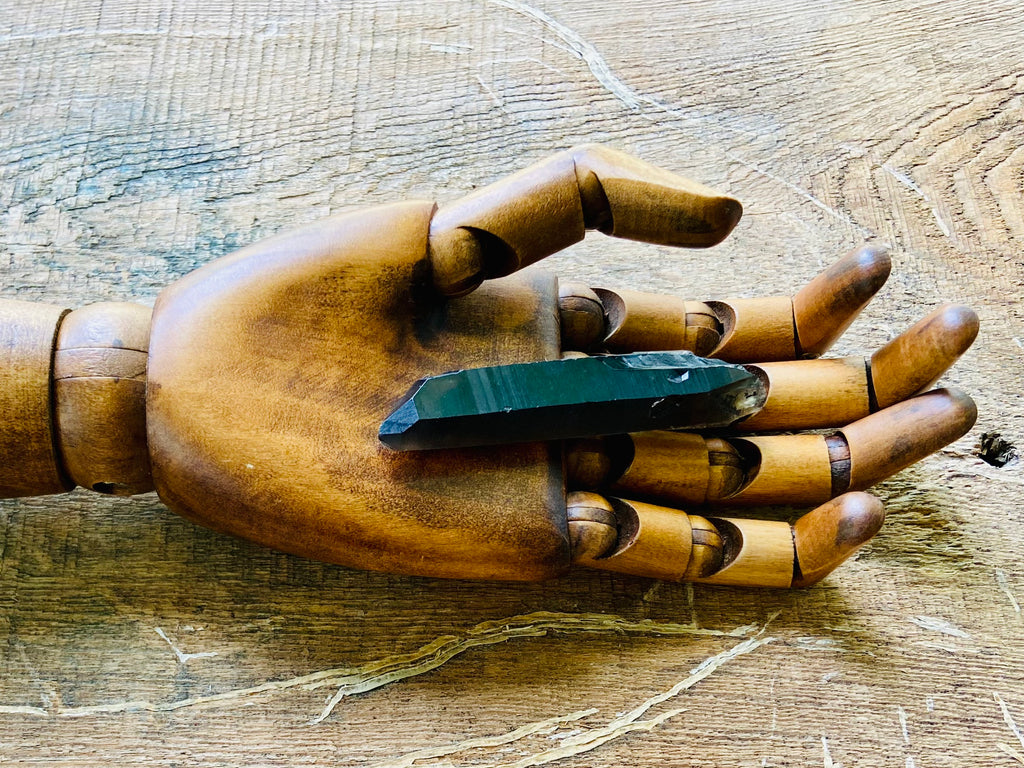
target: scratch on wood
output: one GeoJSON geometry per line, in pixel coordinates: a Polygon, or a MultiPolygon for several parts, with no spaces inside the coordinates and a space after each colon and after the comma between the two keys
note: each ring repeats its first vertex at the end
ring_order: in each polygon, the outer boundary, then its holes
{"type": "Polygon", "coordinates": [[[923,199],[928,200],[927,195],[920,186],[916,184],[911,177],[888,164],[884,164],[880,167],[895,179],[912,191],[919,195],[923,199]]]}
{"type": "MultiPolygon", "coordinates": [[[[676,117],[691,120],[700,120],[697,116],[689,115],[634,90],[617,76],[594,46],[576,32],[539,9],[519,0],[490,0],[493,4],[501,6],[539,22],[557,35],[568,46],[562,49],[584,61],[597,81],[603,86],[625,106],[634,111],[640,112],[643,103],[676,117]]],[[[751,136],[750,132],[723,126],[718,127],[751,136]]]]}
{"type": "Polygon", "coordinates": [[[802,636],[794,639],[793,646],[806,650],[815,651],[832,651],[842,653],[848,652],[845,648],[840,647],[836,640],[829,638],[822,638],[807,636],[802,636]]]}
{"type": "MultiPolygon", "coordinates": [[[[508,9],[539,22],[552,31],[569,46],[569,52],[583,60],[599,83],[603,86],[625,106],[645,117],[651,117],[643,112],[642,105],[648,105],[673,117],[693,122],[703,122],[703,117],[688,114],[634,90],[617,76],[594,46],[576,32],[539,9],[519,0],[489,0],[494,4],[508,9]]],[[[725,152],[726,157],[759,175],[785,187],[811,203],[826,213],[865,235],[874,235],[873,231],[855,221],[845,213],[831,207],[807,190],[764,169],[734,152],[725,152]]],[[[736,134],[754,136],[751,132],[717,122],[715,127],[736,134]]]]}
{"type": "MultiPolygon", "coordinates": [[[[766,750],[771,747],[771,743],[775,738],[777,732],[778,720],[778,705],[777,698],[775,693],[776,675],[773,674],[770,683],[768,698],[771,703],[772,709],[769,731],[765,739],[765,743],[766,750]]],[[[762,768],[766,768],[768,764],[768,756],[766,755],[762,759],[760,764],[762,768]]]]}
{"type": "Polygon", "coordinates": [[[740,643],[724,652],[708,658],[692,670],[688,677],[665,692],[649,699],[629,713],[612,722],[613,726],[617,727],[624,722],[631,722],[643,714],[653,706],[676,696],[706,678],[715,671],[723,664],[740,655],[748,653],[764,645],[774,642],[775,638],[755,636],[740,643]]]}
{"type": "Polygon", "coordinates": [[[760,175],[790,190],[806,200],[827,214],[855,229],[865,235],[875,235],[873,231],[858,223],[845,213],[831,207],[807,190],[768,171],[732,152],[727,152],[727,157],[760,175]]]}
{"type": "Polygon", "coordinates": [[[698,628],[699,624],[695,602],[695,591],[692,583],[687,582],[685,586],[685,594],[687,605],[690,611],[690,625],[698,628]]]}
{"type": "Polygon", "coordinates": [[[45,709],[39,707],[11,705],[0,705],[0,714],[24,714],[36,716],[48,716],[49,712],[45,709]]]}
{"type": "Polygon", "coordinates": [[[1019,762],[1024,766],[1024,755],[1010,746],[1004,743],[997,743],[997,748],[998,748],[1019,762]]]}
{"type": "Polygon", "coordinates": [[[830,753],[827,738],[825,735],[821,736],[821,740],[823,755],[823,764],[824,768],[834,768],[834,763],[830,753]]]}
{"type": "Polygon", "coordinates": [[[931,212],[935,220],[938,227],[946,238],[951,239],[951,230],[930,198],[919,185],[918,185],[906,174],[888,164],[882,164],[882,169],[906,187],[918,195],[927,203],[931,206],[931,212]]]}
{"type": "Polygon", "coordinates": [[[516,0],[491,0],[491,2],[538,21],[550,30],[568,45],[574,55],[583,60],[596,79],[621,102],[631,110],[639,111],[642,99],[638,94],[613,73],[610,67],[594,46],[573,30],[559,22],[548,14],[533,6],[516,0]]]}
{"type": "MultiPolygon", "coordinates": [[[[514,637],[536,637],[545,635],[548,631],[619,632],[637,632],[659,634],[708,634],[709,631],[679,624],[663,624],[647,620],[632,622],[619,617],[600,614],[555,614],[540,612],[494,622],[484,622],[471,629],[462,637],[448,636],[440,638],[411,655],[412,657],[397,664],[389,659],[376,663],[383,668],[379,671],[362,668],[354,674],[347,674],[317,685],[339,685],[338,689],[312,723],[321,722],[328,717],[341,700],[351,695],[368,691],[387,684],[432,670],[471,648],[504,642],[514,637]]],[[[751,633],[753,626],[741,627],[740,636],[751,633]]],[[[710,631],[711,635],[722,635],[717,631],[710,631]]]]}
{"type": "Polygon", "coordinates": [[[396,760],[375,766],[375,768],[407,768],[418,761],[430,758],[444,757],[475,749],[496,747],[524,739],[530,736],[550,734],[566,724],[575,722],[596,714],[599,710],[592,708],[560,716],[554,717],[521,726],[509,732],[495,736],[471,738],[454,744],[422,749],[406,753],[396,760]]]}
{"type": "Polygon", "coordinates": [[[1001,696],[997,693],[993,691],[993,697],[999,706],[1004,720],[1011,731],[1015,735],[1023,748],[1024,746],[1024,735],[1020,730],[1008,708],[1001,696]]]}
{"type": "MultiPolygon", "coordinates": [[[[728,649],[707,659],[691,671],[689,676],[669,689],[642,702],[631,710],[601,726],[587,729],[560,740],[559,746],[525,756],[511,763],[501,763],[493,768],[531,768],[586,753],[632,732],[652,730],[666,721],[685,712],[684,708],[671,709],[645,720],[640,719],[652,708],[681,694],[712,674],[723,665],[740,656],[751,652],[775,640],[771,637],[763,637],[759,635],[747,639],[728,649]]],[[[407,768],[410,764],[407,754],[394,761],[374,768],[407,768]]],[[[462,750],[451,749],[443,754],[450,755],[462,750]]],[[[532,724],[523,728],[530,729],[532,724]]]]}
{"type": "Polygon", "coordinates": [[[184,664],[193,659],[200,658],[207,658],[216,656],[218,652],[209,652],[187,653],[182,651],[171,641],[162,628],[156,627],[154,630],[162,639],[166,641],[177,657],[179,663],[184,664]]]}
{"type": "Polygon", "coordinates": [[[191,707],[235,704],[259,696],[297,688],[308,690],[338,686],[338,691],[314,722],[320,722],[344,697],[369,691],[432,670],[471,648],[502,643],[515,638],[545,636],[548,632],[567,633],[623,633],[659,636],[699,636],[746,637],[757,631],[757,625],[744,625],[727,631],[696,628],[689,625],[657,622],[650,620],[631,621],[615,615],[599,614],[568,614],[548,612],[537,612],[480,623],[460,635],[443,635],[409,653],[393,655],[354,667],[333,668],[279,681],[270,681],[254,686],[166,702],[135,700],[51,710],[34,707],[12,707],[20,713],[40,716],[83,717],[131,712],[169,712],[191,707]]]}
{"type": "Polygon", "coordinates": [[[1008,578],[1005,572],[1001,569],[996,569],[995,572],[996,579],[1001,589],[1010,602],[1019,619],[1022,616],[1021,606],[1009,588],[1008,578]]]}
{"type": "Polygon", "coordinates": [[[420,43],[429,47],[433,51],[445,53],[463,54],[474,50],[474,46],[469,44],[453,43],[441,43],[425,40],[420,43]]]}
{"type": "Polygon", "coordinates": [[[943,619],[922,615],[908,618],[910,622],[924,629],[941,633],[947,635],[960,638],[971,638],[968,633],[951,623],[943,619]]]}
{"type": "Polygon", "coordinates": [[[485,82],[481,76],[478,73],[475,77],[484,92],[489,96],[496,107],[503,109],[503,103],[495,93],[485,82]]]}
{"type": "Polygon", "coordinates": [[[908,729],[908,724],[906,712],[901,706],[897,706],[897,714],[901,729],[904,742],[907,746],[911,744],[908,729]]]}
{"type": "Polygon", "coordinates": [[[940,214],[937,207],[932,207],[931,212],[935,220],[938,227],[944,236],[948,239],[952,239],[952,232],[948,225],[940,214]]]}
{"type": "MultiPolygon", "coordinates": [[[[562,51],[571,55],[575,55],[572,49],[568,46],[554,39],[535,35],[505,26],[503,29],[503,33],[525,37],[531,40],[538,40],[542,42],[546,45],[562,51]]],[[[562,73],[563,77],[566,74],[562,73]]]]}
{"type": "Polygon", "coordinates": [[[647,720],[629,723],[615,728],[607,727],[575,737],[564,742],[562,746],[535,754],[514,762],[499,764],[494,768],[529,768],[533,766],[539,766],[591,751],[609,742],[636,731],[650,731],[668,720],[685,712],[684,707],[667,711],[647,720]],[[587,741],[579,741],[585,737],[587,741]]]}

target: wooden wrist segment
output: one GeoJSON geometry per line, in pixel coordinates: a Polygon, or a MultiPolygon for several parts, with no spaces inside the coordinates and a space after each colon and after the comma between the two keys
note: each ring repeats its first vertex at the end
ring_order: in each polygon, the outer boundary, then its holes
{"type": "Polygon", "coordinates": [[[57,493],[69,490],[72,486],[59,465],[57,440],[52,415],[53,404],[51,395],[53,384],[51,373],[58,325],[67,310],[60,307],[4,299],[0,304],[0,334],[3,358],[0,362],[0,413],[4,418],[4,428],[0,432],[0,460],[4,469],[0,475],[0,495],[6,498],[57,493]]]}
{"type": "Polygon", "coordinates": [[[0,412],[19,416],[6,419],[0,438],[0,452],[5,470],[0,477],[0,497],[50,494],[66,491],[77,485],[107,494],[130,495],[153,490],[146,439],[145,402],[147,356],[151,310],[131,303],[102,303],[74,311],[49,305],[4,300],[0,302],[0,328],[5,335],[7,358],[0,366],[0,412]]]}

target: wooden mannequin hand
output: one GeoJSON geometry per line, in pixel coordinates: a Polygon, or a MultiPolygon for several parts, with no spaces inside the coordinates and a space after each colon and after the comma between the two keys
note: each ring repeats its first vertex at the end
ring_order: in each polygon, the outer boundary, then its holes
{"type": "Polygon", "coordinates": [[[668,245],[711,246],[729,234],[741,214],[737,201],[611,150],[587,146],[563,153],[439,210],[431,203],[411,202],[350,213],[251,246],[199,269],[162,292],[152,313],[136,305],[97,305],[69,313],[58,307],[0,302],[7,357],[0,388],[0,409],[10,427],[0,438],[0,493],[9,496],[60,492],[75,485],[126,495],[153,489],[173,510],[204,525],[300,555],[361,568],[446,577],[527,580],[556,576],[574,562],[657,577],[778,586],[813,583],[873,534],[883,518],[878,501],[862,493],[830,496],[867,486],[962,435],[973,423],[975,409],[968,396],[946,390],[900,402],[930,385],[972,342],[978,323],[969,309],[944,308],[872,356],[870,373],[863,361],[759,362],[821,354],[885,280],[889,259],[878,249],[861,250],[815,280],[792,299],[697,303],[563,285],[539,269],[510,274],[582,238],[585,229],[668,245]],[[571,349],[647,349],[670,346],[757,364],[770,389],[767,406],[745,426],[773,431],[853,424],[835,436],[718,440],[658,433],[571,444],[535,444],[410,453],[392,452],[377,441],[377,427],[415,379],[457,368],[552,359],[571,349]],[[827,503],[795,524],[693,517],[661,507],[598,496],[589,489],[609,489],[670,503],[827,503]]]}

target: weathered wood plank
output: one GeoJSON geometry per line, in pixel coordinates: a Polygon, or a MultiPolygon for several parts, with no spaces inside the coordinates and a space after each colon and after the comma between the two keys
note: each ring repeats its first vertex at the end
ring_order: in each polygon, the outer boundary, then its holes
{"type": "Polygon", "coordinates": [[[450,199],[559,148],[583,141],[606,141],[737,195],[748,212],[731,240],[709,253],[678,253],[595,237],[550,261],[564,274],[606,286],[677,291],[696,298],[788,291],[865,237],[892,244],[895,267],[891,283],[835,350],[842,354],[873,349],[945,299],[969,303],[981,314],[983,335],[946,381],[974,394],[981,414],[973,434],[878,488],[891,514],[877,541],[823,585],[804,593],[675,586],[597,572],[526,586],[434,581],[354,572],[273,553],[193,527],[148,497],[118,502],[82,492],[0,505],[0,757],[32,765],[377,765],[422,748],[453,745],[596,707],[597,713],[494,746],[460,747],[446,758],[454,765],[510,763],[570,743],[577,729],[597,739],[616,717],[684,681],[703,660],[718,657],[721,666],[691,688],[637,716],[638,723],[685,708],[647,732],[607,731],[610,740],[566,761],[565,765],[1012,764],[1024,750],[1024,568],[1019,560],[1024,482],[1019,465],[992,467],[976,456],[982,432],[1024,441],[1022,289],[1023,24],[1015,1],[965,2],[718,3],[420,2],[144,2],[71,0],[58,5],[12,0],[0,15],[0,256],[5,296],[80,304],[101,299],[153,300],[162,285],[243,243],[351,206],[418,197],[450,199]],[[337,688],[284,684],[304,675],[408,653],[446,634],[461,638],[478,623],[536,611],[604,614],[729,631],[752,624],[774,641],[727,657],[746,637],[569,631],[467,649],[437,669],[341,702],[324,721],[310,726],[337,688]]]}

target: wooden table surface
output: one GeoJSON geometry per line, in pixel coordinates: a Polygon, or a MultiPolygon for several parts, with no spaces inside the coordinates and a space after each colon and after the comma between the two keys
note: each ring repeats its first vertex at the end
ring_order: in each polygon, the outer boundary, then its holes
{"type": "Polygon", "coordinates": [[[244,243],[349,207],[415,197],[450,199],[560,148],[586,141],[606,142],[732,193],[745,202],[746,216],[729,242],[709,252],[680,252],[595,237],[550,261],[560,273],[604,285],[675,291],[694,298],[786,292],[867,238],[892,245],[891,282],[836,348],[842,354],[873,350],[941,301],[966,302],[982,316],[980,341],[944,380],[971,392],[980,407],[979,425],[961,441],[878,487],[890,517],[876,541],[824,583],[810,590],[778,592],[678,585],[587,571],[536,586],[451,582],[357,572],[274,553],[197,528],[171,514],[152,496],[119,501],[84,492],[0,505],[0,761],[29,765],[290,766],[559,765],[574,766],[1009,766],[1024,762],[1024,480],[1019,463],[991,465],[993,433],[1012,446],[1023,440],[1024,24],[1017,0],[947,0],[610,2],[241,0],[8,0],[0,14],[0,252],[4,296],[80,304],[110,298],[151,302],[163,285],[244,243]]]}

